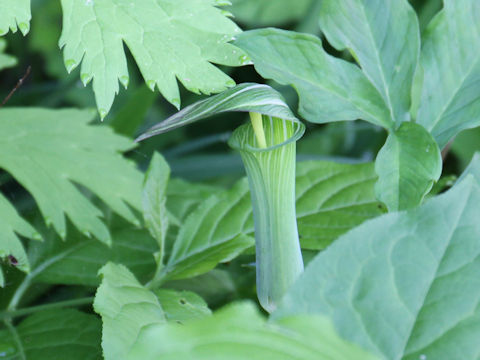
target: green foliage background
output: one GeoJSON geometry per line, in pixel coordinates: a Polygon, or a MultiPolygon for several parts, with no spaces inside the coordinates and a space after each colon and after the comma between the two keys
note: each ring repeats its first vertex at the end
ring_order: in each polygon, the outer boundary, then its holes
{"type": "MultiPolygon", "coordinates": [[[[422,66],[440,71],[458,63],[442,86],[458,91],[450,107],[439,110],[446,101],[441,91],[432,98],[429,91],[439,86],[432,74],[426,76],[422,88],[407,55],[417,56],[414,38],[408,35],[408,51],[398,44],[402,37],[389,39],[397,52],[415,92],[413,107],[409,108],[410,93],[402,90],[405,85],[393,81],[380,84],[366,62],[365,44],[346,44],[340,31],[354,22],[346,16],[341,24],[333,24],[318,15],[334,1],[235,0],[231,6],[223,1],[189,0],[190,6],[179,6],[177,0],[158,0],[179,21],[170,27],[136,24],[134,19],[152,16],[161,20],[160,13],[130,13],[121,30],[109,21],[108,2],[104,4],[100,29],[82,29],[82,21],[89,22],[90,8],[74,12],[77,1],[32,0],[32,23],[27,1],[0,0],[0,50],[0,101],[4,100],[31,66],[31,72],[0,112],[0,359],[209,359],[231,354],[229,358],[278,359],[402,359],[455,359],[461,346],[463,359],[476,359],[480,329],[478,318],[479,186],[478,129],[463,130],[478,125],[478,116],[468,107],[478,94],[470,90],[478,71],[479,32],[442,34],[445,26],[479,28],[465,13],[456,9],[472,1],[446,1],[446,11],[427,26],[442,7],[442,0],[409,1],[389,1],[415,25],[417,20],[424,41],[422,66]],[[269,320],[256,307],[253,228],[250,194],[239,155],[226,146],[232,131],[248,119],[244,113],[220,113],[206,122],[197,122],[135,144],[133,139],[160,121],[186,106],[238,83],[267,83],[279,91],[297,117],[309,120],[305,137],[297,145],[296,199],[299,236],[308,270],[269,320]],[[336,85],[342,82],[353,91],[348,103],[333,103],[336,85]],[[440,63],[435,61],[438,44],[446,44],[442,54],[440,63]],[[447,48],[452,42],[465,44],[454,52],[447,48]],[[289,72],[301,63],[307,74],[289,72]],[[144,44],[138,39],[141,32],[152,35],[144,44]],[[415,161],[431,165],[422,174],[415,161]],[[196,15],[209,21],[191,26],[196,15]],[[328,71],[311,76],[322,63],[328,71]],[[280,29],[239,33],[272,26],[280,29]],[[408,115],[418,119],[418,124],[403,121],[408,115]],[[348,82],[339,76],[341,70],[351,75],[348,82]],[[105,48],[103,61],[94,51],[105,48]],[[458,62],[459,53],[472,63],[458,62]],[[368,121],[329,122],[361,118],[368,121]],[[418,143],[428,150],[418,155],[418,143]],[[13,12],[18,22],[7,23],[13,12]],[[93,80],[92,90],[83,86],[93,80]],[[345,113],[329,111],[336,106],[345,113]],[[362,63],[363,72],[352,63],[362,63]],[[362,99],[368,92],[370,104],[362,99]]],[[[343,1],[351,8],[361,1],[343,1]]]]}

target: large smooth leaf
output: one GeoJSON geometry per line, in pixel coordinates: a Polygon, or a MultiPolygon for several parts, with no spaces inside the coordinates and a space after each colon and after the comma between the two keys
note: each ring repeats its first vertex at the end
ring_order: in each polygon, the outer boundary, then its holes
{"type": "Polygon", "coordinates": [[[433,185],[440,177],[442,170],[442,159],[440,151],[434,139],[421,125],[411,122],[405,122],[396,130],[390,133],[384,146],[378,154],[375,165],[379,179],[375,188],[378,199],[385,203],[390,211],[405,210],[419,205],[425,196],[431,189],[433,185]]]}
{"type": "MultiPolygon", "coordinates": [[[[17,235],[18,234],[28,238],[41,239],[39,233],[28,223],[19,216],[16,210],[8,200],[0,193],[0,259],[6,259],[11,255],[10,262],[19,269],[26,272],[30,272],[30,265],[26,254],[22,244],[17,235]]],[[[0,287],[4,287],[4,276],[1,266],[0,269],[0,287]]]]}
{"type": "Polygon", "coordinates": [[[18,27],[23,34],[23,36],[27,34],[30,28],[31,13],[30,6],[30,0],[0,0],[0,36],[2,36],[9,32],[9,30],[16,32],[18,27]]]}
{"type": "Polygon", "coordinates": [[[227,358],[233,360],[247,359],[256,360],[272,359],[281,360],[353,360],[372,360],[376,357],[367,354],[358,348],[340,339],[329,322],[320,316],[309,317],[305,316],[293,317],[273,323],[267,323],[252,304],[246,303],[241,303],[232,305],[221,310],[209,317],[183,325],[171,324],[160,326],[153,326],[143,329],[127,359],[204,360],[218,360],[227,358]]]}
{"type": "Polygon", "coordinates": [[[96,293],[94,304],[95,311],[101,315],[103,324],[102,339],[102,346],[105,360],[118,360],[127,359],[126,355],[135,343],[142,328],[156,324],[162,324],[166,322],[165,315],[155,295],[140,284],[125,266],[109,263],[99,271],[103,278],[102,282],[96,293]]]}
{"type": "Polygon", "coordinates": [[[274,29],[262,29],[242,33],[234,43],[245,50],[251,57],[255,65],[256,70],[265,78],[272,79],[282,84],[291,85],[297,90],[300,100],[300,114],[309,121],[320,123],[335,121],[363,119],[384,127],[391,127],[393,123],[388,110],[380,94],[370,83],[357,66],[327,54],[323,49],[321,41],[316,36],[274,29]]]}
{"type": "Polygon", "coordinates": [[[398,124],[409,119],[413,78],[417,67],[420,49],[420,34],[417,16],[407,0],[323,0],[320,9],[320,27],[330,43],[338,50],[349,50],[357,61],[368,78],[380,93],[391,114],[391,118],[398,124]]]}
{"type": "Polygon", "coordinates": [[[190,91],[207,94],[220,92],[235,84],[233,80],[212,64],[239,66],[248,62],[246,55],[239,49],[227,42],[242,31],[216,6],[223,3],[213,0],[145,0],[130,2],[109,0],[93,1],[62,0],[63,16],[63,30],[59,45],[64,48],[65,66],[70,71],[81,63],[81,79],[85,84],[93,79],[93,87],[99,111],[103,118],[108,112],[119,89],[119,81],[126,87],[129,81],[126,57],[124,51],[124,43],[130,50],[148,86],[153,90],[157,87],[165,98],[176,107],[180,107],[180,95],[176,78],[190,91]]]}
{"type": "Polygon", "coordinates": [[[6,68],[8,68],[13,66],[17,64],[17,60],[14,57],[4,53],[7,44],[5,40],[0,38],[0,71],[6,68]]]}
{"type": "MultiPolygon", "coordinates": [[[[182,360],[209,359],[224,359],[227,353],[228,359],[268,359],[273,356],[280,360],[300,360],[315,359],[334,360],[367,359],[372,360],[376,358],[339,338],[332,326],[323,316],[304,316],[292,317],[272,323],[266,321],[255,306],[249,303],[231,305],[210,316],[202,310],[203,314],[186,312],[181,315],[190,318],[181,325],[174,322],[166,323],[163,310],[160,306],[154,293],[139,285],[129,270],[120,265],[108,264],[102,270],[104,279],[96,295],[94,307],[103,317],[103,333],[102,348],[106,360],[169,359],[182,360]],[[196,315],[198,320],[191,320],[192,315],[196,315]]],[[[171,299],[172,292],[160,290],[159,299],[165,301],[165,295],[171,299]]],[[[166,303],[166,308],[177,312],[179,308],[166,303]]]]}
{"type": "Polygon", "coordinates": [[[418,122],[425,126],[433,135],[442,149],[450,139],[462,130],[480,125],[480,119],[478,115],[480,111],[480,25],[477,19],[480,17],[480,3],[476,0],[444,0],[444,8],[432,21],[424,33],[421,60],[425,72],[421,104],[418,115],[418,122]]]}
{"type": "Polygon", "coordinates": [[[477,182],[470,176],[447,193],[434,198],[421,207],[405,212],[389,214],[367,222],[342,237],[310,263],[304,274],[290,290],[275,316],[280,317],[295,314],[323,314],[330,318],[341,336],[377,354],[387,360],[413,360],[424,359],[449,360],[453,359],[476,360],[480,351],[478,336],[480,329],[480,281],[478,275],[480,268],[480,226],[479,219],[480,188],[477,182]]]}
{"type": "Polygon", "coordinates": [[[294,116],[280,94],[269,86],[260,84],[250,83],[244,83],[223,92],[219,94],[193,104],[187,107],[163,121],[154,126],[136,139],[138,141],[173,130],[179,127],[219,114],[226,112],[254,112],[283,119],[296,120],[294,116]]]}
{"type": "Polygon", "coordinates": [[[81,185],[96,195],[117,213],[133,223],[139,223],[130,206],[140,210],[142,175],[133,164],[122,158],[121,152],[132,149],[133,145],[129,139],[114,134],[109,128],[102,126],[92,126],[88,124],[93,118],[94,112],[69,109],[61,110],[51,110],[36,108],[11,108],[0,110],[0,133],[4,136],[0,137],[0,167],[7,171],[33,195],[48,225],[52,225],[63,238],[67,235],[65,214],[81,232],[89,236],[93,236],[105,243],[111,242],[109,231],[100,218],[104,214],[93,205],[76,185],[81,185]]]}
{"type": "Polygon", "coordinates": [[[101,328],[100,320],[96,316],[69,309],[58,309],[39,312],[28,317],[14,328],[15,335],[0,332],[0,346],[4,349],[0,350],[0,357],[5,360],[16,360],[20,359],[35,360],[61,360],[65,359],[72,360],[98,360],[102,358],[102,351],[100,346],[101,328]]]}

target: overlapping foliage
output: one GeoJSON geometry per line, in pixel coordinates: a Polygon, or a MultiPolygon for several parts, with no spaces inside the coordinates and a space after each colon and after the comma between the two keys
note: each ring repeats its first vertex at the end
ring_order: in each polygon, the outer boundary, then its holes
{"type": "Polygon", "coordinates": [[[0,37],[0,66],[5,104],[0,105],[0,356],[11,360],[76,359],[336,359],[476,360],[479,355],[479,316],[480,160],[477,142],[478,130],[463,132],[450,150],[450,143],[462,131],[478,126],[479,94],[480,4],[475,0],[333,0],[279,1],[222,0],[61,1],[57,5],[31,2],[0,0],[0,34],[30,31],[30,12],[51,12],[49,18],[31,30],[40,34],[33,43],[19,43],[21,36],[0,37]],[[222,152],[229,134],[211,135],[226,129],[249,110],[298,123],[297,117],[309,121],[304,146],[300,141],[295,194],[277,194],[295,197],[298,231],[306,269],[268,319],[255,306],[254,225],[248,180],[239,176],[239,158],[222,152]],[[60,35],[58,15],[63,16],[61,43],[68,72],[79,66],[77,74],[85,84],[92,80],[95,100],[74,81],[58,80],[59,71],[41,71],[42,44],[51,43],[48,27],[60,35]],[[265,85],[252,83],[252,69],[234,70],[215,65],[237,67],[251,62],[261,76],[297,90],[299,116],[287,106],[296,102],[286,87],[277,87],[282,94],[265,85]],[[172,116],[167,104],[155,102],[148,88],[158,88],[168,103],[180,107],[178,80],[190,93],[222,93],[199,101],[187,92],[181,95],[190,105],[172,116]],[[132,88],[119,96],[126,102],[102,125],[91,110],[76,110],[96,104],[103,118],[112,106],[120,84],[132,88]],[[244,27],[282,26],[289,30],[269,28],[240,31],[228,12],[244,27]],[[208,179],[202,183],[175,178],[180,174],[208,179]],[[137,145],[129,138],[145,139],[173,130],[137,145]],[[30,80],[21,70],[34,64],[30,80]],[[219,117],[210,123],[195,123],[211,116],[219,117]],[[247,81],[235,88],[232,78],[247,81]],[[469,163],[457,182],[452,179],[469,163]],[[38,52],[23,52],[32,45],[38,52]],[[178,129],[187,123],[193,130],[178,129]]]}

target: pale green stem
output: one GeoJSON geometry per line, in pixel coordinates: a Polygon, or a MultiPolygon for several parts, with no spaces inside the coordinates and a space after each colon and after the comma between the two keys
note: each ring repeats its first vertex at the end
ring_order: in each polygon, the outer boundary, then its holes
{"type": "Polygon", "coordinates": [[[45,304],[24,308],[17,310],[8,310],[0,312],[0,320],[12,319],[18,317],[29,315],[37,312],[59,308],[74,307],[92,304],[94,299],[93,297],[85,297],[87,298],[82,298],[63,301],[45,304]]]}
{"type": "Polygon", "coordinates": [[[263,122],[262,115],[258,113],[250,112],[250,117],[252,126],[258,143],[258,147],[261,148],[265,148],[267,147],[265,134],[263,126],[263,122]]]}
{"type": "Polygon", "coordinates": [[[274,311],[284,294],[303,271],[303,261],[300,247],[296,220],[295,201],[295,181],[296,147],[295,141],[303,134],[304,126],[299,123],[264,116],[262,132],[265,136],[266,148],[261,148],[255,141],[257,132],[253,127],[253,123],[245,125],[236,130],[229,142],[232,147],[240,151],[248,177],[251,193],[255,227],[257,288],[257,294],[261,305],[269,312],[274,311]]]}

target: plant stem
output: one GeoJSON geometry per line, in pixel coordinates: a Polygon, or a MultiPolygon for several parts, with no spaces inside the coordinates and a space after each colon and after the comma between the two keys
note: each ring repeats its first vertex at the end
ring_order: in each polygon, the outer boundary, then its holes
{"type": "Polygon", "coordinates": [[[264,130],[263,125],[262,115],[258,113],[250,112],[250,117],[253,129],[258,143],[258,147],[261,148],[265,148],[267,147],[265,134],[264,130]]]}
{"type": "Polygon", "coordinates": [[[8,330],[12,335],[14,341],[17,346],[20,360],[26,360],[26,356],[24,350],[23,345],[16,329],[13,325],[11,321],[11,319],[4,319],[3,321],[5,325],[8,330]]]}
{"type": "Polygon", "coordinates": [[[52,303],[39,305],[25,308],[17,310],[8,310],[0,312],[0,319],[7,320],[13,318],[32,314],[41,311],[53,309],[58,308],[72,307],[91,304],[95,297],[88,297],[84,298],[63,301],[52,303]]]}

